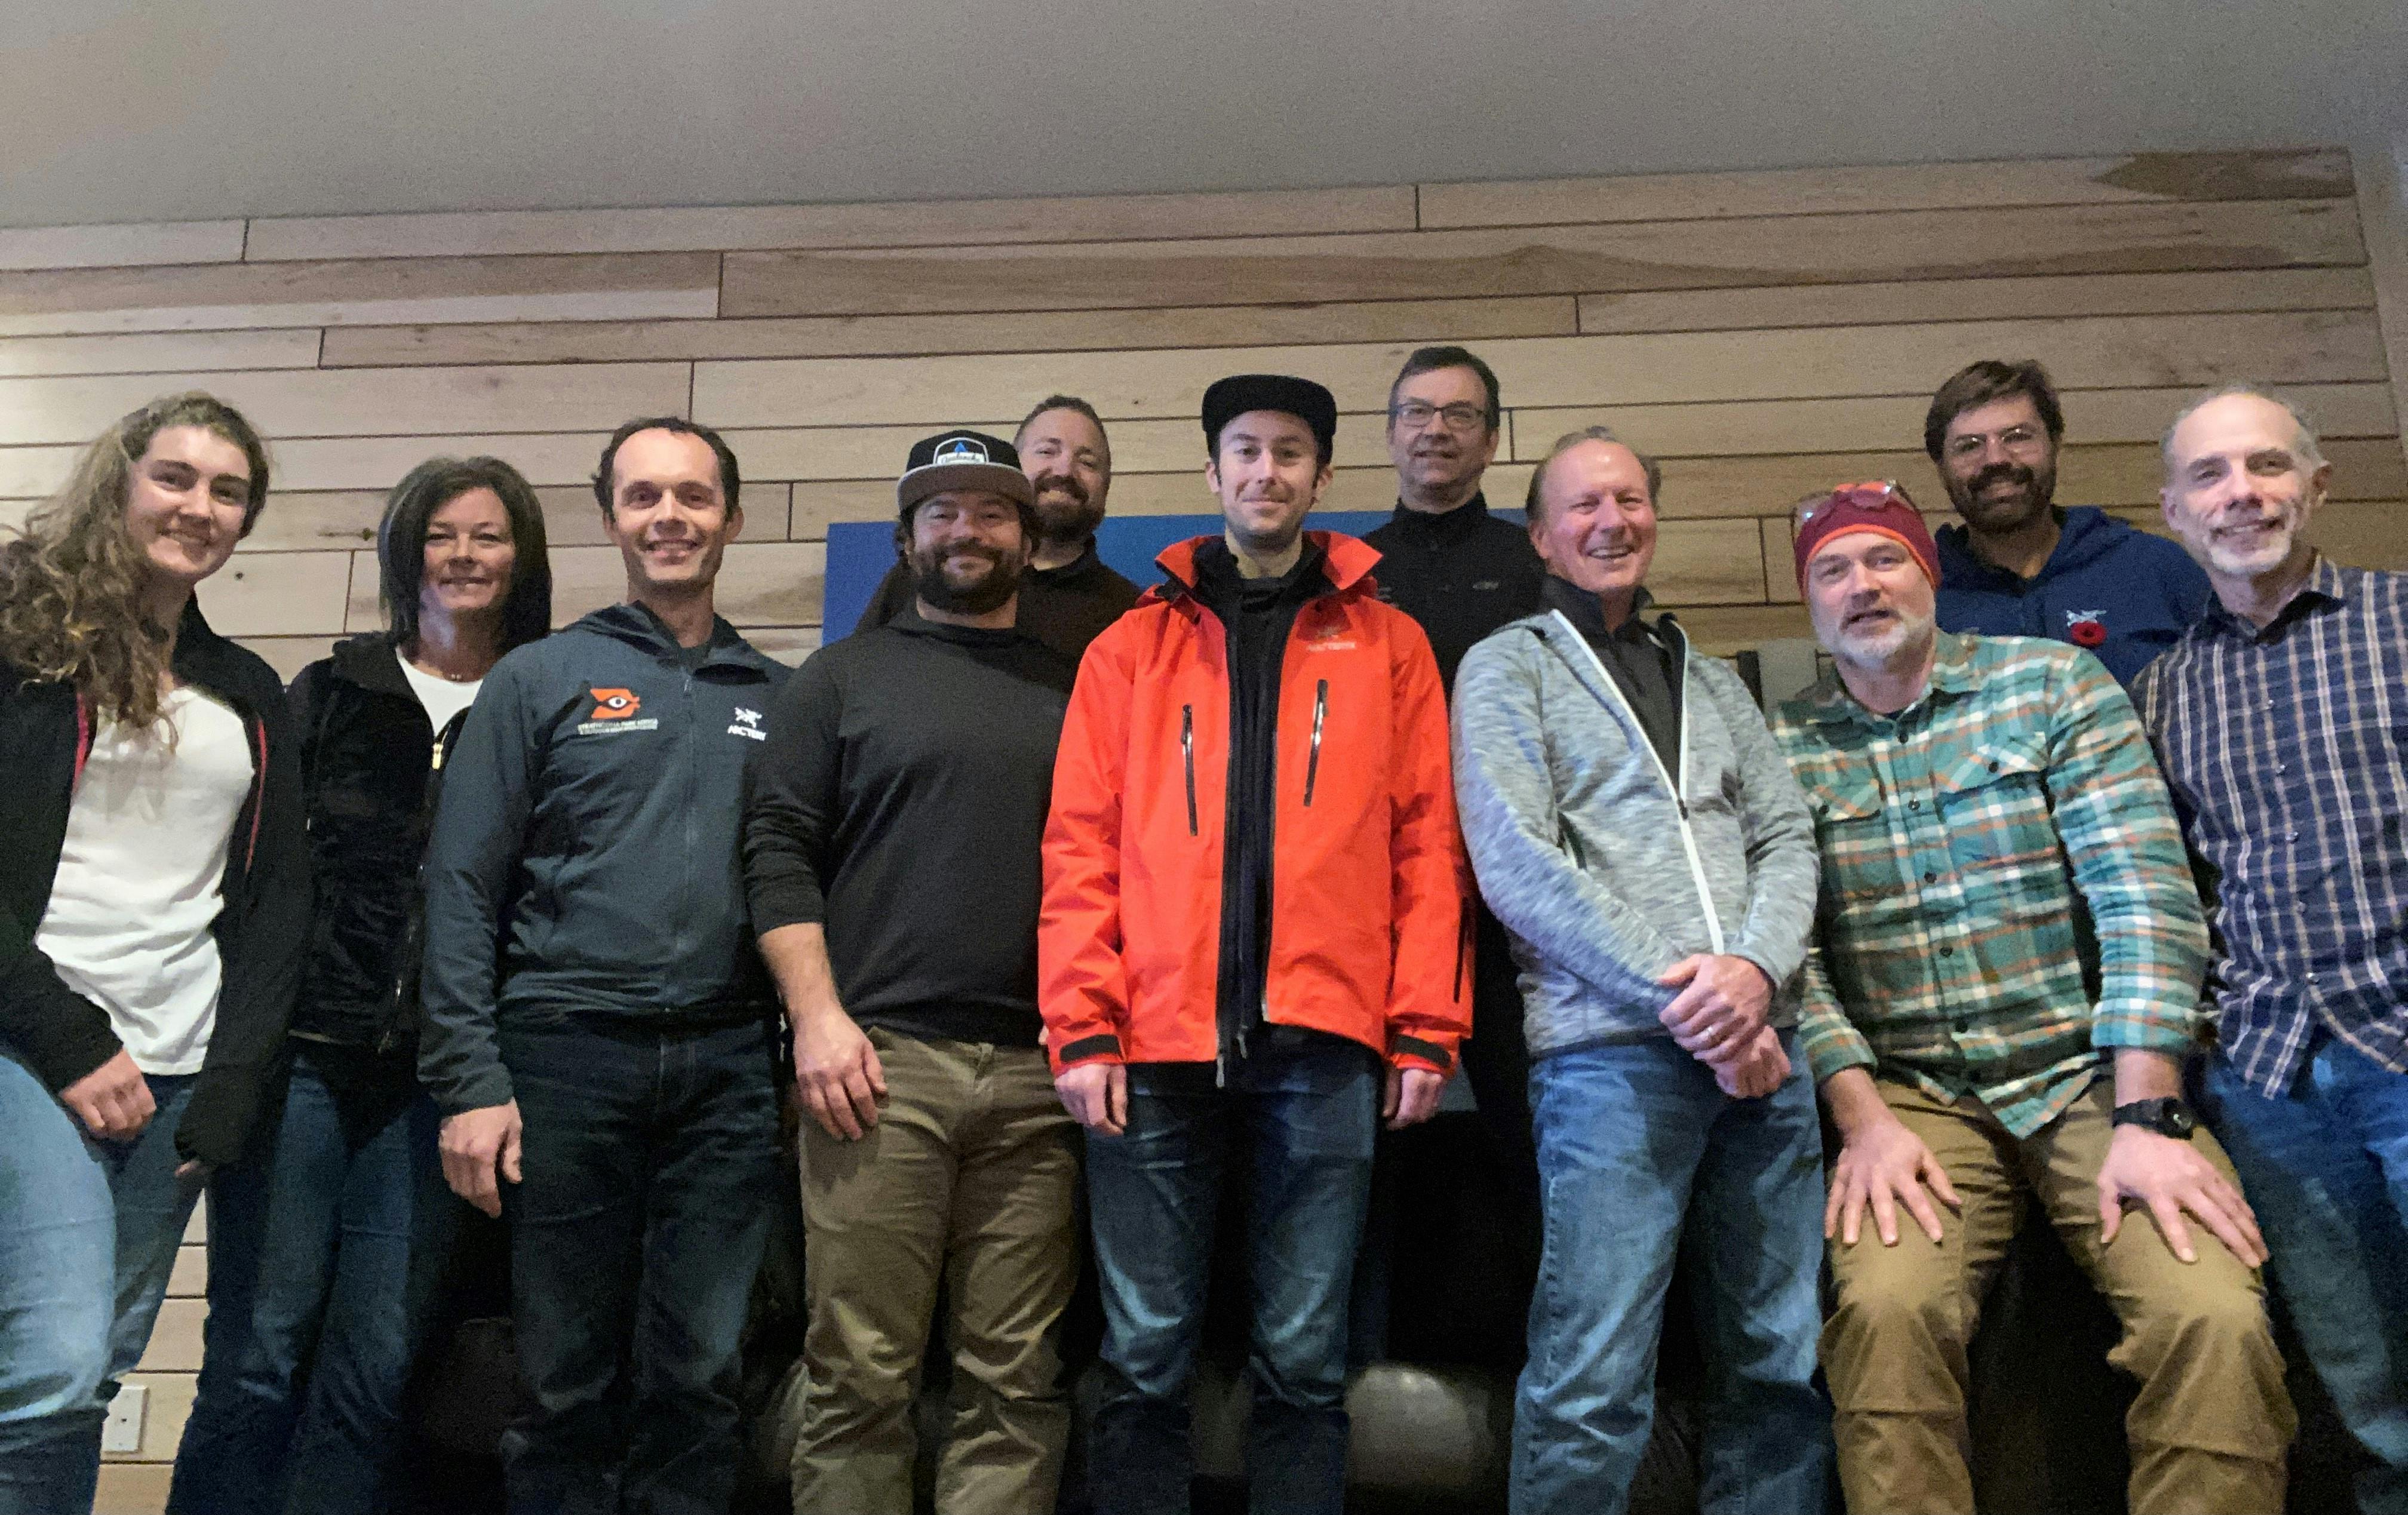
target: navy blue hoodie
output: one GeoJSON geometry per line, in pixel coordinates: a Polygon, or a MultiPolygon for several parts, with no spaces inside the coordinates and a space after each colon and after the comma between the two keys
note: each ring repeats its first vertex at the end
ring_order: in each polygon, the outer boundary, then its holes
{"type": "Polygon", "coordinates": [[[421,1077],[446,1114],[503,1104],[514,1097],[495,1037],[495,1017],[538,1008],[677,1024],[726,1024],[771,1014],[775,1000],[749,928],[738,848],[746,760],[763,743],[773,695],[788,673],[720,620],[703,648],[683,650],[650,609],[625,603],[591,613],[558,634],[511,651],[490,671],[451,751],[427,855],[421,1077]]]}
{"type": "Polygon", "coordinates": [[[2213,593],[2205,574],[2176,543],[2152,536],[2094,507],[2058,508],[2061,536],[2038,577],[2026,580],[1975,554],[1965,525],[1943,525],[1936,535],[1942,578],[1936,600],[1939,625],[1949,632],[2046,637],[2087,649],[2128,688],[2142,668],[2173,643],[2203,611],[2213,593]]]}

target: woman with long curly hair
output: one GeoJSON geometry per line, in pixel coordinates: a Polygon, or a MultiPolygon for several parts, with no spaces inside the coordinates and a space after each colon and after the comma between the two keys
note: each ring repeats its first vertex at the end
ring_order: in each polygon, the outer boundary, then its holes
{"type": "Polygon", "coordinates": [[[265,502],[269,468],[259,436],[240,415],[208,394],[165,397],[122,419],[84,451],[65,487],[0,550],[0,1513],[32,1515],[90,1510],[106,1404],[144,1351],[191,1209],[211,1175],[242,1158],[280,1059],[308,914],[307,860],[280,686],[265,662],[212,632],[194,598],[194,587],[224,565],[265,502]]]}
{"type": "Polygon", "coordinates": [[[461,1205],[445,1184],[437,1147],[438,1111],[415,1077],[417,986],[423,923],[417,887],[443,760],[485,675],[505,653],[549,633],[552,590],[542,508],[525,479],[506,462],[436,457],[414,469],[392,491],[378,536],[380,589],[391,629],[351,637],[303,670],[290,690],[316,886],[308,952],[290,1036],[294,1059],[280,1125],[267,1161],[233,1176],[212,1199],[213,1300],[198,1394],[179,1451],[168,1509],[179,1515],[333,1515],[389,1508],[404,1393],[461,1205]]]}

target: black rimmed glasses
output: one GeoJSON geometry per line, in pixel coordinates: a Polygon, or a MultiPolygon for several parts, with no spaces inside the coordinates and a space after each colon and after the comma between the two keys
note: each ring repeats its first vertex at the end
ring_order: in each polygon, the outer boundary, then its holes
{"type": "Polygon", "coordinates": [[[1421,430],[1434,419],[1441,419],[1449,431],[1466,434],[1486,427],[1487,415],[1484,407],[1469,403],[1460,402],[1434,407],[1423,401],[1405,401],[1392,407],[1387,413],[1391,421],[1410,430],[1421,430]]]}

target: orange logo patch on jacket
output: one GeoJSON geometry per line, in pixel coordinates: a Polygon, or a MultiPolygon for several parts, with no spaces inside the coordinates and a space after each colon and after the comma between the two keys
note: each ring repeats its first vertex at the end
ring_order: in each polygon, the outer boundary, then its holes
{"type": "Polygon", "coordinates": [[[595,703],[591,719],[596,721],[611,721],[624,720],[635,715],[640,707],[640,699],[631,691],[624,688],[593,688],[590,693],[595,703]]]}

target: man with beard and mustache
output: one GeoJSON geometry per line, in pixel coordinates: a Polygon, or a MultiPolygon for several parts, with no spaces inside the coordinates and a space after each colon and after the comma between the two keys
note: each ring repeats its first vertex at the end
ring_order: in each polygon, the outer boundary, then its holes
{"type": "Polygon", "coordinates": [[[1225,531],[1172,545],[1158,559],[1165,579],[1088,650],[1066,719],[1044,851],[1044,914],[1039,936],[1041,1000],[1061,1101],[1087,1129],[1088,1193],[1107,1331],[1092,1450],[1096,1507],[1107,1515],[1175,1515],[1191,1508],[1190,1384],[1197,1363],[1222,1186],[1245,1183],[1254,1381],[1247,1458],[1252,1509],[1306,1515],[1341,1510],[1347,1450],[1347,1290],[1364,1222],[1376,1124],[1400,1128],[1432,1113],[1470,1017],[1468,884],[1448,783],[1444,698],[1426,636],[1409,617],[1376,599],[1369,574],[1377,555],[1356,539],[1301,527],[1330,479],[1336,401],[1324,386],[1283,375],[1237,375],[1207,389],[1200,415],[1225,531]]]}
{"type": "Polygon", "coordinates": [[[2301,535],[2331,477],[2315,433],[2296,408],[2264,393],[2240,388],[2198,401],[2179,414],[2164,441],[2163,518],[2209,574],[2216,603],[2134,686],[2210,898],[2220,955],[2211,980],[2219,1035],[2205,1071],[2202,1105],[2266,1220],[2273,1277],[2312,1365],[2372,1463],[2358,1475],[2358,1506],[2370,1515],[2408,1512],[2408,576],[2343,567],[2322,557],[2301,535]]]}
{"type": "Polygon", "coordinates": [[[1965,1457],[1967,1353],[1985,1292],[2026,1210],[2036,1204],[2119,1318],[2123,1334],[2111,1360],[2141,1384],[2128,1421],[2133,1515],[2243,1515],[2282,1508],[2292,1416],[2256,1271],[2267,1251],[2224,1153],[2182,1102],[2184,1061],[2198,1045],[2209,941],[2174,814],[2131,702],[2093,656],[2045,639],[1953,635],[1935,626],[1936,549],[1911,500],[1893,485],[1866,483],[1806,502],[1795,542],[1798,579],[1834,673],[1780,710],[1773,728],[1813,810],[1824,881],[1803,992],[1802,1043],[1841,1143],[1823,1219],[1834,1291],[1821,1346],[1849,1508],[1972,1513],[1974,1494],[1965,1457]]]}
{"type": "Polygon", "coordinates": [[[779,1164],[773,993],[747,929],[738,847],[744,770],[785,670],[714,614],[715,578],[742,522],[737,458],[717,433],[684,419],[630,421],[606,445],[593,483],[606,532],[623,554],[627,599],[509,653],[491,668],[450,752],[425,863],[423,1080],[444,1114],[439,1141],[445,1179],[471,1205],[509,1221],[515,1343],[529,1406],[502,1441],[512,1515],[614,1510],[638,1515],[716,1515],[728,1509],[738,1460],[739,1337],[764,1244],[779,1164]]]}
{"type": "MultiPolygon", "coordinates": [[[[1039,402],[1020,424],[1012,443],[1035,491],[1036,529],[1029,563],[1020,580],[1017,628],[1076,663],[1096,636],[1136,602],[1140,592],[1134,583],[1100,561],[1094,536],[1105,516],[1111,477],[1111,449],[1100,417],[1087,401],[1068,394],[1054,394],[1039,402]]],[[[917,592],[910,564],[900,557],[877,588],[856,626],[856,633],[885,624],[913,603],[917,592]]]]}
{"type": "Polygon", "coordinates": [[[2039,363],[1985,360],[1969,364],[1940,387],[1927,413],[1924,442],[1963,524],[1942,527],[1936,537],[1939,554],[1938,625],[1950,632],[2044,636],[2090,650],[2125,686],[2195,622],[2211,598],[2207,579],[2178,547],[2091,507],[2059,507],[2053,503],[2064,422],[2057,395],[2039,363]]]}
{"type": "Polygon", "coordinates": [[[808,1378],[792,1465],[796,1509],[910,1515],[916,1451],[910,1406],[941,1288],[953,1365],[951,1422],[937,1461],[936,1508],[943,1515],[1048,1515],[1054,1508],[1069,1422],[1057,1326],[1075,1278],[1076,1128],[1054,1097],[1035,1001],[1040,845],[1072,665],[1015,627],[1016,600],[1038,527],[1034,491],[1010,444],[956,430],[919,442],[898,484],[898,540],[915,586],[914,605],[883,626],[828,645],[804,663],[771,711],[772,736],[756,756],[744,844],[752,921],[792,1021],[797,1082],[810,1117],[801,1136],[808,1378]]]}
{"type": "Polygon", "coordinates": [[[1688,1273],[1707,1368],[1699,1507],[1820,1512],[1829,1466],[1828,1409],[1813,1385],[1821,1135],[1786,986],[1805,955],[1816,884],[1810,822],[1797,787],[1743,684],[1730,665],[1695,654],[1671,616],[1647,614],[1661,469],[1605,427],[1563,436],[1534,472],[1527,498],[1528,536],[1546,567],[1542,612],[1511,623],[1473,647],[1461,666],[1453,713],[1456,797],[1481,892],[1510,935],[1526,988],[1530,1096],[1544,1198],[1543,1252],[1514,1412],[1510,1505],[1515,1515],[1626,1511],[1650,1439],[1658,1337],[1674,1269],[1688,1273]]]}

